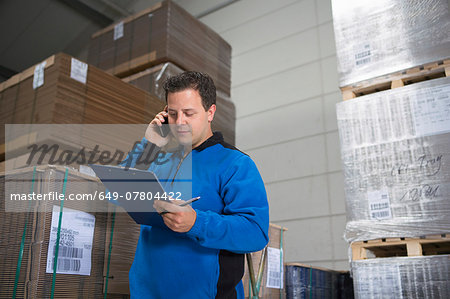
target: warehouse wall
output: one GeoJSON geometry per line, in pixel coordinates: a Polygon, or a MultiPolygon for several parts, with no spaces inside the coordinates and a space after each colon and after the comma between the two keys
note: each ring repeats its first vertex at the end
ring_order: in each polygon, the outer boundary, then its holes
{"type": "MultiPolygon", "coordinates": [[[[264,0],[241,0],[199,19],[223,36],[233,46],[232,75],[232,98],[237,110],[237,145],[255,160],[262,174],[269,196],[271,222],[287,227],[285,255],[287,262],[300,262],[337,269],[347,269],[347,245],[342,238],[345,222],[345,206],[343,188],[343,178],[340,161],[339,144],[335,113],[335,102],[340,102],[330,0],[282,0],[278,1],[264,0]]],[[[201,12],[201,7],[212,6],[207,0],[182,0],[176,1],[194,14],[201,12]]]]}

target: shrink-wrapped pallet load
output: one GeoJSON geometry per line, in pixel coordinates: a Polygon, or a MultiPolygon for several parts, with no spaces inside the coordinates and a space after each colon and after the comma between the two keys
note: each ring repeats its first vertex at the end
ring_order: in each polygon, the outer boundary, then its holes
{"type": "Polygon", "coordinates": [[[352,100],[342,102],[337,105],[337,114],[341,148],[347,206],[347,223],[345,237],[349,242],[394,237],[419,237],[424,235],[448,233],[450,225],[450,77],[428,81],[365,96],[352,100]]]}
{"type": "Polygon", "coordinates": [[[450,255],[437,255],[435,256],[403,257],[396,257],[355,261],[352,262],[352,268],[355,290],[355,298],[360,299],[382,299],[386,298],[407,299],[425,299],[427,298],[440,299],[450,298],[450,255]]]}
{"type": "Polygon", "coordinates": [[[340,86],[346,86],[365,80],[369,81],[374,78],[429,63],[442,61],[450,58],[450,9],[448,0],[429,0],[421,1],[409,0],[405,1],[395,0],[372,1],[344,0],[332,0],[334,30],[335,36],[340,86]]]}

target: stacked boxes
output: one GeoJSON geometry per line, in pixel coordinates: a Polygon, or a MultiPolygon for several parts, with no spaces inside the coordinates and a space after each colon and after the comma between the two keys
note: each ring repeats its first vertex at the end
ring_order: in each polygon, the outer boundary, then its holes
{"type": "MultiPolygon", "coordinates": [[[[10,194],[28,194],[32,192],[42,194],[52,192],[64,193],[64,177],[67,169],[67,180],[65,194],[85,194],[97,191],[104,191],[103,185],[96,179],[63,167],[41,166],[36,168],[35,173],[33,168],[26,168],[8,173],[6,179],[6,185],[2,184],[1,192],[6,195],[0,199],[0,223],[2,230],[2,238],[0,238],[0,266],[2,270],[0,277],[0,298],[12,298],[15,284],[17,298],[50,298],[53,288],[54,298],[101,298],[103,291],[103,271],[107,218],[105,213],[91,212],[90,203],[68,201],[64,203],[57,269],[57,273],[53,284],[53,270],[48,272],[48,268],[53,269],[55,237],[58,229],[59,209],[56,213],[54,209],[60,207],[61,201],[27,201],[19,203],[10,202],[10,194]],[[79,218],[74,225],[67,227],[66,219],[72,215],[79,218]],[[18,267],[20,273],[16,284],[15,279],[18,267]],[[19,256],[23,246],[23,255],[20,263],[19,256]]],[[[5,181],[3,174],[0,180],[5,181]]]]}
{"type": "Polygon", "coordinates": [[[154,96],[135,87],[124,83],[119,79],[102,71],[97,68],[81,62],[65,54],[57,54],[45,60],[45,66],[39,72],[40,64],[35,66],[11,78],[0,86],[2,101],[1,117],[4,123],[15,124],[33,124],[37,123],[46,124],[52,123],[57,124],[109,124],[113,123],[134,124],[148,123],[161,106],[154,96]],[[42,85],[37,85],[33,83],[38,75],[42,80],[42,85]],[[75,76],[81,67],[85,70],[84,76],[75,76]]]}
{"type": "Polygon", "coordinates": [[[337,104],[337,113],[347,206],[347,221],[345,239],[352,244],[351,263],[355,285],[356,298],[447,298],[448,294],[444,290],[449,288],[448,256],[440,254],[449,254],[448,237],[450,230],[450,76],[450,12],[448,0],[413,1],[390,0],[374,3],[361,3],[333,0],[333,12],[341,90],[345,101],[337,104]],[[439,260],[443,269],[429,265],[439,260]]]}
{"type": "Polygon", "coordinates": [[[96,68],[83,63],[65,54],[57,54],[44,61],[45,65],[39,64],[11,78],[0,86],[0,95],[2,99],[1,117],[4,124],[30,124],[14,126],[7,130],[8,136],[4,136],[5,129],[2,128],[2,144],[6,144],[7,160],[29,153],[28,145],[52,141],[67,148],[78,149],[84,147],[91,148],[100,143],[106,148],[112,148],[127,152],[131,147],[134,141],[141,139],[145,128],[137,128],[138,124],[147,124],[164,106],[156,97],[96,68]],[[96,124],[130,124],[108,130],[107,126],[92,126],[96,124]],[[84,70],[84,75],[76,77],[80,70],[80,64],[84,70]],[[36,84],[36,78],[41,78],[41,84],[36,84]],[[43,124],[58,124],[58,126],[47,126],[43,124]],[[78,126],[71,124],[84,124],[78,126]]]}
{"type": "Polygon", "coordinates": [[[418,237],[424,235],[448,233],[450,223],[450,77],[446,77],[372,94],[337,104],[338,124],[341,143],[341,153],[345,179],[345,189],[347,204],[347,226],[345,236],[349,242],[391,237],[418,237]]]}
{"type": "Polygon", "coordinates": [[[164,1],[135,15],[131,16],[116,24],[109,26],[93,35],[89,52],[88,62],[108,72],[121,77],[129,76],[153,66],[166,62],[172,62],[185,70],[195,70],[207,73],[212,77],[218,89],[229,96],[230,92],[231,51],[230,45],[211,29],[200,22],[172,1],[164,1]]]}

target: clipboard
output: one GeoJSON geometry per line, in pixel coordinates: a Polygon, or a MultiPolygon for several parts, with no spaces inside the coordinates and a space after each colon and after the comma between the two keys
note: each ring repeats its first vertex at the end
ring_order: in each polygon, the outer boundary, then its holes
{"type": "Polygon", "coordinates": [[[110,202],[121,207],[134,219],[137,224],[166,227],[161,217],[153,207],[153,200],[165,200],[161,198],[165,192],[156,175],[152,172],[131,168],[127,168],[119,166],[111,166],[91,164],[89,165],[111,194],[110,202]],[[141,198],[144,194],[144,199],[141,198]]]}

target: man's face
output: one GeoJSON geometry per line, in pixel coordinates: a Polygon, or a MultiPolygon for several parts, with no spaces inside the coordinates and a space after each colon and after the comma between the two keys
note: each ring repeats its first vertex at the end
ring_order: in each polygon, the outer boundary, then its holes
{"type": "Polygon", "coordinates": [[[212,135],[211,126],[210,124],[213,119],[216,107],[213,104],[206,112],[203,106],[201,98],[197,90],[187,89],[182,91],[173,93],[169,93],[167,99],[169,120],[169,124],[177,126],[171,126],[171,130],[173,134],[181,144],[185,145],[192,144],[193,149],[202,143],[212,135]]]}

